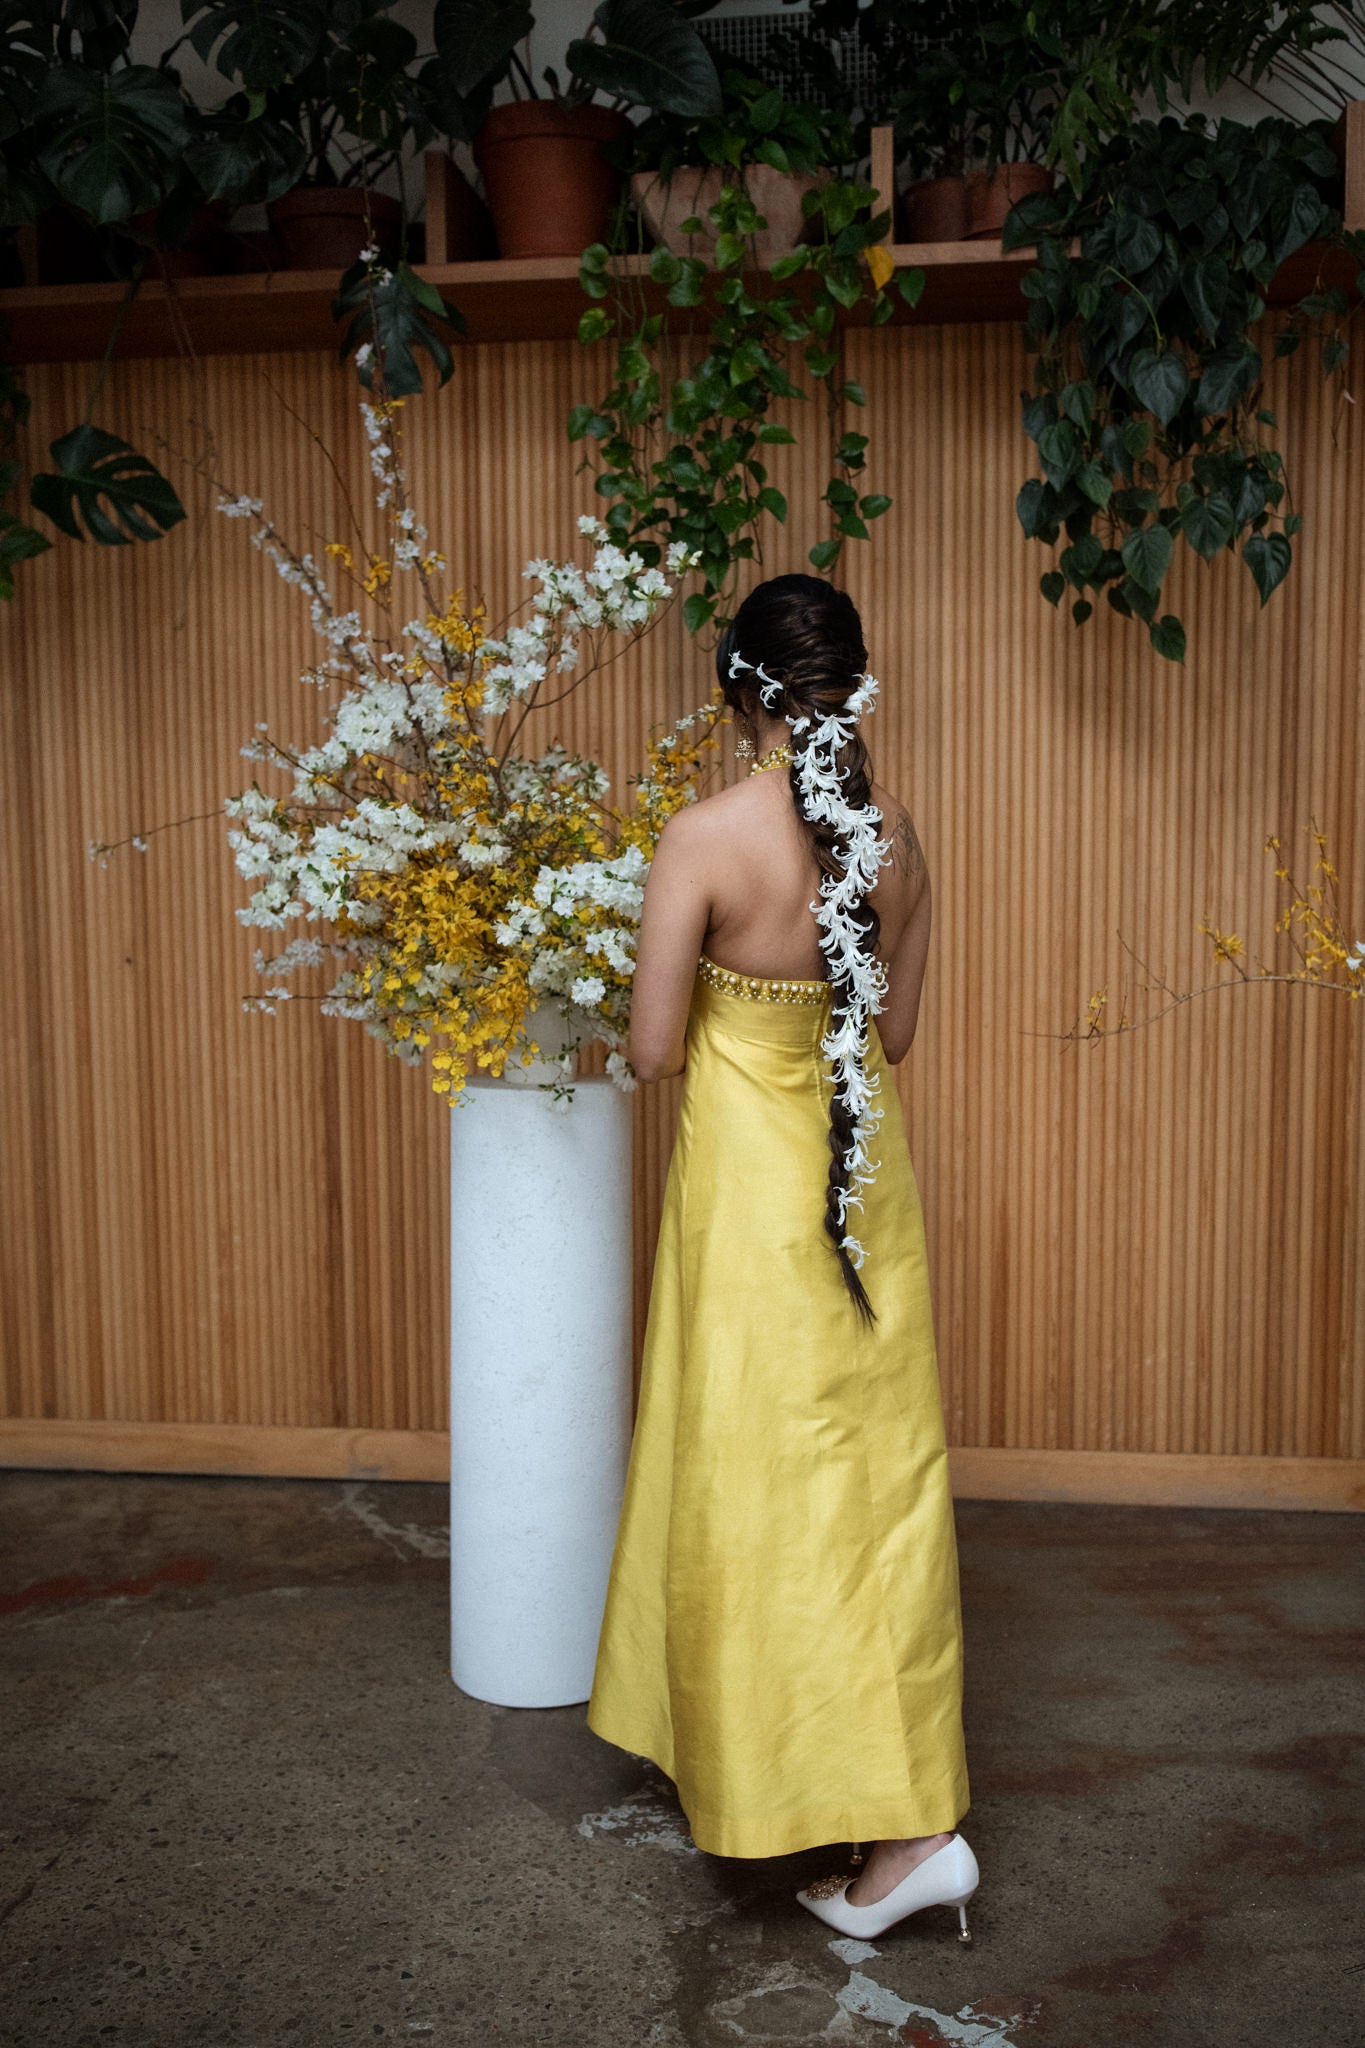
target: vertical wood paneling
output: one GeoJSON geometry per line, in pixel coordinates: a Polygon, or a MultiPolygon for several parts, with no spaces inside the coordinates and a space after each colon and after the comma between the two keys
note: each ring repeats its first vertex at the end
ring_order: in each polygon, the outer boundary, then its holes
{"type": "MultiPolygon", "coordinates": [[[[1036,594],[1047,554],[1019,536],[1012,498],[1031,466],[1017,413],[1028,370],[1014,329],[985,325],[856,334],[849,368],[867,388],[875,487],[896,499],[870,547],[845,553],[883,694],[868,730],[877,774],[910,805],[934,875],[934,937],[917,1042],[897,1076],[926,1213],[949,1440],[968,1446],[1321,1458],[1365,1455],[1360,1006],[1302,988],[1227,989],[1094,1045],[1062,1044],[1094,987],[1109,987],[1108,1024],[1160,1007],[1163,992],[1217,979],[1199,917],[1241,932],[1252,959],[1286,959],[1265,835],[1277,831],[1301,881],[1312,869],[1311,816],[1325,829],[1357,933],[1365,935],[1361,794],[1362,430],[1304,352],[1270,373],[1296,502],[1307,518],[1291,580],[1262,612],[1239,565],[1181,562],[1169,597],[1191,634],[1183,670],[1158,661],[1139,632],[1102,616],[1079,631],[1036,594]]],[[[284,740],[320,732],[319,703],[297,678],[316,650],[303,605],[190,478],[191,518],[163,544],[111,553],[63,542],[25,570],[4,633],[5,982],[0,1054],[7,1164],[0,1287],[4,1411],[8,1416],[415,1431],[444,1427],[447,1264],[446,1107],[356,1026],[317,1015],[321,970],[274,1019],[240,1010],[262,986],[251,959],[286,936],[244,929],[220,802],[264,770],[237,753],[261,719],[284,740]],[[85,843],[191,819],[99,869],[85,843]]],[[[608,368],[565,342],[461,350],[451,383],[401,413],[418,506],[467,592],[499,614],[521,597],[524,559],[574,548],[574,516],[595,503],[562,420],[608,368]]],[[[345,496],[368,508],[369,476],[351,379],[325,355],[116,365],[100,417],[139,445],[189,448],[210,431],[224,481],[263,498],[285,531],[312,550],[347,531],[345,496]],[[307,427],[341,453],[335,475],[307,427]]],[[[624,802],[650,732],[709,695],[711,662],[672,618],[630,655],[525,732],[601,755],[624,802]]],[[[636,1356],[681,1082],[636,1093],[636,1356]]],[[[772,451],[792,522],[768,537],[765,572],[804,566],[825,474],[811,407],[797,449],[772,451]]],[[[54,366],[32,372],[34,450],[82,410],[86,369],[54,366]]],[[[728,733],[716,777],[736,774],[728,733]]]]}

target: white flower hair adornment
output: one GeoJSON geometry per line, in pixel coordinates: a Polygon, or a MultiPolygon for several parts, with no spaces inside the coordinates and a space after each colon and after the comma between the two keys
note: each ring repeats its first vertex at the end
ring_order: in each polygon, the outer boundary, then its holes
{"type": "MultiPolygon", "coordinates": [[[[893,852],[892,841],[878,838],[882,814],[875,805],[855,810],[844,797],[837,755],[850,738],[859,717],[874,707],[879,685],[868,672],[840,709],[819,720],[798,759],[798,779],[807,821],[832,825],[838,835],[835,850],[843,868],[839,876],[822,875],[819,898],[809,905],[821,927],[820,945],[828,960],[830,982],[852,989],[843,1022],[824,1037],[820,1048],[835,1070],[836,1092],[853,1118],[848,1187],[837,1191],[838,1221],[844,1232],[840,1242],[856,1268],[864,1263],[865,1249],[847,1230],[847,1209],[864,1206],[859,1189],[868,1185],[881,1163],[869,1158],[868,1145],[885,1111],[871,1099],[880,1091],[880,1076],[868,1076],[865,1065],[871,1016],[884,1009],[889,985],[884,964],[862,952],[859,941],[863,929],[852,914],[893,852]]],[[[759,692],[770,711],[775,709],[783,686],[736,651],[730,656],[729,671],[732,681],[746,668],[761,678],[759,692]]],[[[794,736],[812,725],[809,716],[785,714],[794,736]]]]}
{"type": "Polygon", "coordinates": [[[748,663],[736,650],[730,657],[729,666],[730,680],[737,680],[739,669],[749,669],[761,679],[758,686],[758,692],[767,710],[774,713],[780,700],[784,686],[779,680],[771,677],[761,663],[754,665],[748,663]]]}

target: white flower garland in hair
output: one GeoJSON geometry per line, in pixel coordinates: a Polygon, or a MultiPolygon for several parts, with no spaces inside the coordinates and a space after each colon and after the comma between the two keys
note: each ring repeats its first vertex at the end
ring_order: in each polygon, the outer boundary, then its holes
{"type": "MultiPolygon", "coordinates": [[[[819,943],[829,963],[829,979],[837,985],[850,984],[853,996],[841,1025],[823,1038],[821,1049],[834,1068],[837,1091],[853,1119],[848,1186],[838,1191],[838,1222],[845,1232],[840,1243],[856,1267],[863,1265],[865,1249],[847,1230],[847,1209],[865,1206],[857,1190],[869,1184],[881,1161],[870,1161],[868,1145],[885,1111],[871,1099],[880,1091],[880,1077],[867,1075],[865,1064],[871,1016],[885,1007],[888,984],[884,964],[860,950],[860,927],[851,914],[893,852],[892,843],[877,836],[883,813],[874,806],[856,810],[845,801],[841,787],[846,771],[836,767],[837,754],[850,738],[860,715],[873,707],[879,686],[872,674],[864,674],[840,711],[818,721],[797,768],[806,819],[832,824],[841,838],[834,851],[843,865],[840,876],[821,875],[820,899],[809,904],[822,928],[819,943]]],[[[729,675],[735,681],[742,669],[755,673],[764,707],[775,713],[783,697],[783,683],[735,652],[730,656],[729,675]]],[[[794,736],[812,724],[809,717],[785,714],[794,736]]]]}

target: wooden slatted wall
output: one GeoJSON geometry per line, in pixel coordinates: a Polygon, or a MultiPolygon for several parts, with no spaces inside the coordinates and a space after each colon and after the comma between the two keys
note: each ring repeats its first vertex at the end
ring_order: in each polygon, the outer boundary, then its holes
{"type": "MultiPolygon", "coordinates": [[[[912,807],[935,879],[935,929],[918,1039],[899,1076],[929,1231],[941,1373],[960,1492],[1365,1506],[1365,1287],[1357,1254],[1362,1189],[1361,1004],[1304,987],[1227,988],[1098,1044],[1064,1044],[1094,988],[1109,986],[1108,1023],[1160,1007],[1123,940],[1176,991],[1219,978],[1199,918],[1241,933],[1253,958],[1287,961],[1265,835],[1277,831],[1301,880],[1310,877],[1317,820],[1365,938],[1365,842],[1359,829],[1365,452],[1359,413],[1302,353],[1271,378],[1303,536],[1292,578],[1263,613],[1239,564],[1182,565],[1172,595],[1191,633],[1183,670],[1151,655],[1142,632],[1101,617],[1079,632],[1036,594],[1047,554],[1019,536],[1012,497],[1031,467],[1017,417],[1027,366],[1012,326],[885,329],[850,341],[891,512],[847,561],[883,692],[870,731],[877,771],[912,807]]],[[[259,722],[301,744],[321,734],[317,701],[297,680],[315,647],[301,601],[163,448],[193,515],[162,544],[111,552],[65,542],[30,567],[3,619],[5,974],[0,1042],[5,1137],[0,1458],[12,1463],[438,1476],[444,1452],[448,1223],[445,1109],[426,1083],[361,1031],[295,999],[274,1018],[243,1013],[262,932],[242,927],[221,799],[266,772],[237,753],[259,722]],[[85,846],[187,818],[101,869],[85,846]]],[[[450,386],[403,409],[418,504],[465,586],[505,608],[527,555],[573,551],[573,515],[593,502],[561,423],[598,376],[571,342],[466,349],[450,386]]],[[[313,550],[348,531],[340,484],[307,429],[342,451],[346,489],[368,502],[353,378],[323,354],[116,366],[99,417],[140,446],[215,447],[218,473],[313,550]]],[[[651,728],[707,697],[708,660],[673,622],[536,731],[603,755],[623,796],[651,728]]],[[[637,1351],[678,1090],[676,1080],[636,1094],[637,1351]]],[[[810,430],[780,477],[796,509],[765,566],[802,566],[823,476],[810,430]]],[[[59,364],[32,372],[34,451],[82,413],[88,370],[59,364]]]]}

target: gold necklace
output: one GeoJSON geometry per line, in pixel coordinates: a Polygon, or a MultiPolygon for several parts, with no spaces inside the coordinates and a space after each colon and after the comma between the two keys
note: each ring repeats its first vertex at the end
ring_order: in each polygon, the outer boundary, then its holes
{"type": "Polygon", "coordinates": [[[789,763],[793,758],[790,744],[785,742],[753,762],[751,773],[789,763]]]}

